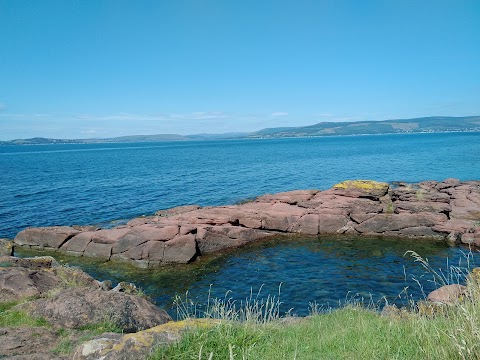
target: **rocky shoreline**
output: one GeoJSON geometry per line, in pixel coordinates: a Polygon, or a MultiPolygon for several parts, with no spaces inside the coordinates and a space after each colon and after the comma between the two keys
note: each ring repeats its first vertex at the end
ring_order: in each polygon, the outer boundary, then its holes
{"type": "Polygon", "coordinates": [[[125,225],[109,229],[102,229],[86,226],[65,226],[28,228],[18,233],[14,240],[14,245],[33,249],[59,251],[70,255],[92,257],[115,261],[127,261],[141,267],[151,267],[171,263],[188,263],[203,255],[224,249],[242,246],[250,242],[281,234],[294,233],[309,235],[322,235],[339,234],[442,239],[454,244],[466,244],[480,248],[480,181],[460,181],[456,179],[448,179],[441,182],[427,181],[414,184],[399,182],[391,184],[366,180],[344,181],[325,191],[313,190],[299,190],[261,196],[250,202],[231,206],[203,207],[192,205],[159,211],[155,215],[133,219],[125,225]]]}
{"type": "Polygon", "coordinates": [[[72,359],[99,359],[142,358],[149,354],[154,344],[166,344],[179,339],[180,330],[172,331],[160,325],[171,323],[172,319],[166,312],[152,303],[131,283],[120,283],[112,289],[109,281],[99,282],[80,269],[60,265],[53,257],[20,258],[0,255],[0,358],[19,359],[72,359]],[[104,333],[113,330],[117,333],[104,333]]]}

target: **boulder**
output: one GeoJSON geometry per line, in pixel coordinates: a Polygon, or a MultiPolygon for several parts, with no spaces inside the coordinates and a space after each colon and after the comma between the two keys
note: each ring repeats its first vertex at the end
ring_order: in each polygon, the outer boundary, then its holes
{"type": "Polygon", "coordinates": [[[102,258],[108,260],[110,259],[112,252],[112,244],[101,243],[97,243],[92,241],[87,246],[84,252],[83,251],[83,256],[91,257],[95,257],[102,258]]]}
{"type": "Polygon", "coordinates": [[[92,240],[93,236],[93,232],[89,231],[85,232],[83,232],[74,236],[63,244],[61,247],[61,250],[72,252],[76,252],[83,253],[92,240]]]}
{"type": "Polygon", "coordinates": [[[432,302],[445,304],[450,305],[454,304],[457,302],[466,294],[467,288],[466,286],[455,284],[446,285],[439,288],[433,291],[427,296],[427,300],[432,302]]]}
{"type": "Polygon", "coordinates": [[[71,227],[63,226],[56,227],[50,227],[28,228],[18,233],[14,240],[14,243],[21,246],[33,246],[43,248],[50,248],[57,249],[70,238],[79,233],[79,231],[71,227]]]}
{"type": "Polygon", "coordinates": [[[11,240],[7,239],[1,239],[0,237],[0,256],[9,256],[13,255],[13,243],[11,240]]]}
{"type": "Polygon", "coordinates": [[[153,327],[171,321],[170,316],[163,310],[141,297],[120,292],[96,290],[85,288],[70,288],[48,298],[36,300],[25,305],[33,316],[42,317],[51,323],[61,327],[70,328],[77,328],[106,321],[112,322],[126,332],[134,332],[153,327]]]}
{"type": "Polygon", "coordinates": [[[121,253],[129,250],[148,241],[167,241],[173,239],[179,232],[179,226],[172,226],[158,227],[151,225],[140,225],[132,228],[115,243],[112,249],[113,254],[121,253]]]}
{"type": "Polygon", "coordinates": [[[202,226],[204,227],[199,227],[196,236],[196,241],[200,254],[205,254],[229,248],[241,246],[249,242],[275,235],[270,232],[254,229],[232,226],[202,226]]]}
{"type": "Polygon", "coordinates": [[[196,247],[195,236],[191,234],[177,237],[164,243],[163,263],[187,263],[193,260],[197,252],[196,247]]]}

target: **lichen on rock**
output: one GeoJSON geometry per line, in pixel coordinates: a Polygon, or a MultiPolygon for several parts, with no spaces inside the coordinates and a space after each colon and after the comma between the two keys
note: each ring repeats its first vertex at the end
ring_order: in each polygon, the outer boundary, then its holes
{"type": "Polygon", "coordinates": [[[388,183],[375,181],[371,180],[347,180],[333,186],[333,189],[339,190],[343,190],[349,192],[358,192],[364,196],[379,198],[388,193],[389,187],[388,183]]]}

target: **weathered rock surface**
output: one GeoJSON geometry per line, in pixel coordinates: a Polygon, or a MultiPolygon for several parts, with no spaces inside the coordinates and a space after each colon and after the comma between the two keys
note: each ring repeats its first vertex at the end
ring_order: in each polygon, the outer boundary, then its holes
{"type": "Polygon", "coordinates": [[[55,347],[61,340],[57,335],[55,330],[40,327],[24,328],[0,328],[0,358],[5,359],[32,360],[53,360],[68,359],[69,356],[55,355],[47,350],[55,347]]]}
{"type": "Polygon", "coordinates": [[[13,254],[13,243],[11,240],[5,239],[0,239],[0,256],[9,256],[13,254]]]}
{"type": "Polygon", "coordinates": [[[171,321],[170,316],[163,310],[155,306],[144,298],[116,291],[90,290],[83,288],[70,288],[48,298],[34,301],[28,304],[30,311],[34,316],[41,317],[52,323],[65,328],[78,328],[107,321],[113,323],[125,332],[134,332],[153,327],[171,321]]]}
{"type": "Polygon", "coordinates": [[[197,204],[159,211],[156,215],[134,219],[125,225],[112,229],[95,230],[90,228],[70,227],[31,228],[21,231],[14,240],[16,245],[62,251],[76,256],[91,256],[105,259],[128,261],[143,267],[172,263],[189,263],[198,256],[225,249],[244,245],[249,242],[284,233],[295,233],[313,235],[342,234],[361,234],[365,235],[444,239],[452,243],[463,243],[480,247],[480,181],[461,182],[455,179],[448,179],[442,182],[426,181],[416,184],[398,183],[390,184],[365,180],[345,181],[325,191],[311,190],[300,190],[264,195],[251,202],[238,205],[200,208],[197,204]]]}
{"type": "Polygon", "coordinates": [[[433,291],[427,296],[427,300],[431,301],[431,302],[444,304],[451,305],[457,303],[461,297],[465,295],[467,291],[467,287],[463,285],[455,284],[449,284],[451,285],[446,285],[439,288],[433,291]]]}
{"type": "Polygon", "coordinates": [[[100,287],[99,283],[94,279],[79,269],[59,266],[57,262],[51,257],[25,258],[24,259],[12,257],[0,257],[0,263],[4,265],[0,267],[0,302],[13,301],[28,297],[41,296],[54,289],[65,288],[72,285],[79,286],[91,289],[96,289],[100,287]]]}
{"type": "Polygon", "coordinates": [[[148,357],[156,347],[165,345],[179,341],[183,332],[188,329],[202,327],[208,327],[220,322],[210,319],[194,319],[175,322],[171,322],[142,331],[135,333],[126,335],[107,333],[101,335],[80,345],[76,350],[73,357],[74,360],[94,360],[98,359],[109,360],[121,360],[144,359],[148,357]]]}

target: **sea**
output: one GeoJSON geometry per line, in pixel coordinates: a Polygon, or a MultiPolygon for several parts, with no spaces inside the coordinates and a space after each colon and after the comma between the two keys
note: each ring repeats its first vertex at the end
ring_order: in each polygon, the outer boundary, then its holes
{"type": "MultiPolygon", "coordinates": [[[[462,133],[458,132],[270,139],[206,141],[184,141],[149,143],[62,144],[48,145],[16,145],[0,146],[0,238],[11,238],[28,226],[79,225],[118,226],[135,217],[152,214],[158,210],[188,204],[198,204],[202,206],[234,204],[265,194],[298,189],[327,189],[339,182],[349,179],[367,179],[390,182],[400,181],[413,182],[454,178],[463,180],[480,179],[480,132],[462,133]]],[[[477,254],[469,249],[434,243],[400,241],[393,239],[315,238],[273,240],[209,258],[176,269],[177,276],[172,276],[168,267],[157,270],[135,270],[75,259],[62,260],[81,267],[99,278],[136,281],[160,305],[172,310],[175,297],[187,293],[202,306],[204,297],[231,297],[235,301],[253,295],[263,298],[270,296],[280,297],[283,308],[299,314],[306,314],[311,304],[334,307],[346,299],[358,297],[372,301],[398,301],[404,297],[420,298],[441,280],[424,273],[425,269],[405,252],[415,249],[434,266],[447,274],[462,262],[472,266],[477,254]]]]}

